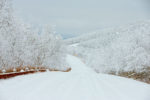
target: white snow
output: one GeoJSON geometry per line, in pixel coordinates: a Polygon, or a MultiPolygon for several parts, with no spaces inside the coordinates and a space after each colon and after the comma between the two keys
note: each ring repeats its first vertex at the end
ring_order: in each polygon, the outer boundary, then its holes
{"type": "Polygon", "coordinates": [[[116,76],[102,74],[98,74],[93,71],[84,64],[81,60],[76,57],[69,55],[67,57],[67,61],[72,68],[72,72],[50,72],[33,74],[21,76],[6,80],[0,80],[0,100],[150,100],[150,85],[144,83],[129,79],[116,76]]]}
{"type": "Polygon", "coordinates": [[[75,47],[79,45],[80,44],[76,43],[69,46],[75,47]]]}

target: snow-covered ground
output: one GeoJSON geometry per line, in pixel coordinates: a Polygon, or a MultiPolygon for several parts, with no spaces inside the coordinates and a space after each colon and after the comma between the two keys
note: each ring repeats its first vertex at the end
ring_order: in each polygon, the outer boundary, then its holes
{"type": "Polygon", "coordinates": [[[67,60],[69,64],[72,68],[72,72],[54,72],[40,73],[22,76],[19,76],[11,79],[5,80],[0,80],[0,100],[150,100],[150,85],[133,80],[125,78],[109,75],[102,74],[98,74],[93,71],[84,64],[79,58],[69,55],[68,54],[67,59],[67,60]]]}

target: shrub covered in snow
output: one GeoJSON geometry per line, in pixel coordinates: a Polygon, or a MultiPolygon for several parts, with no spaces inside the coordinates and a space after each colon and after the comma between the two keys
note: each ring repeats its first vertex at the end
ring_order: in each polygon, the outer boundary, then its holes
{"type": "Polygon", "coordinates": [[[65,62],[65,46],[61,37],[56,35],[51,29],[51,28],[46,26],[39,35],[38,33],[40,32],[37,30],[33,30],[33,28],[29,25],[25,24],[14,17],[12,6],[10,0],[0,0],[0,68],[4,69],[5,68],[12,68],[26,66],[44,67],[48,67],[58,69],[64,69],[66,65],[65,62]]]}
{"type": "Polygon", "coordinates": [[[108,72],[113,71],[117,73],[121,71],[132,71],[141,72],[150,67],[150,21],[142,21],[144,22],[139,22],[125,26],[105,30],[84,35],[80,37],[71,40],[71,39],[66,41],[69,43],[76,43],[79,45],[75,47],[69,47],[73,50],[70,51],[73,52],[77,54],[84,59],[87,64],[95,69],[96,71],[110,73],[108,72]]]}

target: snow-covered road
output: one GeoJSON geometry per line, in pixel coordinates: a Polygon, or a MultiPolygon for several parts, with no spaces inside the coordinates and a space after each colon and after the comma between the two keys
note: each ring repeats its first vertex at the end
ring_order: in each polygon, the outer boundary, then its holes
{"type": "Polygon", "coordinates": [[[125,78],[109,75],[102,74],[98,74],[96,73],[85,65],[81,60],[76,57],[69,55],[68,54],[67,59],[67,60],[69,64],[72,68],[72,72],[54,72],[40,73],[22,76],[19,76],[11,79],[5,80],[0,80],[0,100],[150,100],[150,85],[133,80],[125,78]]]}

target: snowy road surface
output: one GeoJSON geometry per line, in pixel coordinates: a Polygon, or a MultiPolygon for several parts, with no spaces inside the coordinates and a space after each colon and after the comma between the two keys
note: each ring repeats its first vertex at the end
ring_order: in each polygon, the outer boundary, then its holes
{"type": "Polygon", "coordinates": [[[98,74],[93,71],[89,68],[79,59],[73,56],[69,55],[68,54],[67,59],[67,60],[69,64],[72,68],[72,72],[54,72],[40,73],[22,76],[19,76],[11,79],[5,80],[0,80],[0,100],[150,100],[150,85],[136,81],[130,79],[109,75],[102,74],[98,74]]]}

